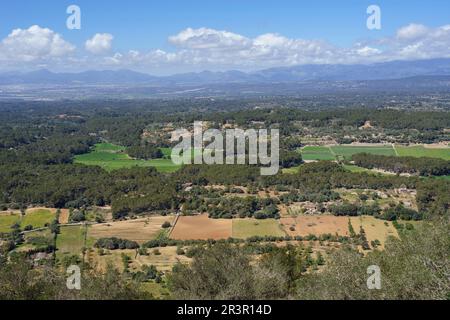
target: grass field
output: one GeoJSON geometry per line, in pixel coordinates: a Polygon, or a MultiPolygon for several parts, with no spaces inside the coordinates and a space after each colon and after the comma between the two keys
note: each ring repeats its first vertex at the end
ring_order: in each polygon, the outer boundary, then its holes
{"type": "Polygon", "coordinates": [[[296,166],[291,168],[286,168],[282,169],[282,173],[285,174],[294,174],[298,173],[300,166],[296,166]]]}
{"type": "MultiPolygon", "coordinates": [[[[82,249],[85,245],[85,237],[86,227],[82,225],[78,226],[62,226],[60,229],[60,234],[58,234],[56,244],[58,249],[57,256],[68,255],[66,254],[74,255],[78,255],[82,253],[82,249]]],[[[90,240],[87,244],[88,245],[93,243],[90,240]]]]}
{"type": "Polygon", "coordinates": [[[11,226],[18,222],[20,222],[20,214],[0,213],[0,232],[2,233],[11,232],[11,226]]]}
{"type": "Polygon", "coordinates": [[[347,170],[351,172],[359,173],[362,172],[372,172],[371,170],[354,165],[344,165],[343,167],[347,170]]]}
{"type": "Polygon", "coordinates": [[[301,152],[303,160],[335,160],[335,156],[331,152],[330,148],[326,147],[318,146],[307,146],[303,148],[302,147],[301,152]]]}
{"type": "Polygon", "coordinates": [[[450,160],[450,148],[427,148],[423,146],[413,146],[409,147],[401,146],[395,146],[395,148],[400,156],[421,157],[425,157],[440,158],[446,160],[450,160]]]}
{"type": "Polygon", "coordinates": [[[166,158],[162,159],[142,160],[133,159],[125,153],[125,148],[123,147],[107,143],[103,143],[101,144],[97,144],[94,149],[89,153],[81,155],[75,156],[75,163],[78,163],[91,166],[99,166],[109,171],[125,168],[140,167],[155,167],[160,172],[173,172],[179,169],[180,167],[176,165],[168,158],[171,152],[169,148],[163,148],[162,151],[166,158]]]}
{"type": "Polygon", "coordinates": [[[384,248],[384,245],[388,237],[391,236],[398,237],[398,233],[397,231],[390,221],[380,220],[370,216],[360,216],[356,217],[349,217],[354,230],[358,235],[360,232],[360,226],[362,226],[365,231],[367,239],[369,243],[374,240],[379,240],[381,243],[381,248],[384,248]]]}
{"type": "Polygon", "coordinates": [[[280,225],[278,221],[274,219],[257,220],[255,219],[233,219],[232,226],[232,238],[246,239],[255,236],[284,236],[286,235],[282,230],[280,225]]]}
{"type": "Polygon", "coordinates": [[[363,153],[378,155],[394,156],[396,155],[395,151],[392,146],[388,145],[384,146],[376,146],[366,147],[341,145],[339,146],[331,146],[330,148],[336,155],[340,156],[349,161],[354,154],[363,153]]]}
{"type": "Polygon", "coordinates": [[[388,145],[384,146],[358,146],[340,145],[338,146],[307,146],[301,149],[302,156],[304,160],[336,160],[336,157],[342,157],[343,159],[350,160],[352,155],[360,153],[365,153],[381,155],[389,155],[396,156],[395,151],[392,146],[388,145]]]}
{"type": "Polygon", "coordinates": [[[50,224],[55,218],[55,214],[52,210],[46,209],[30,209],[26,211],[26,214],[23,218],[20,213],[14,213],[4,212],[0,213],[0,232],[11,232],[11,226],[16,223],[19,223],[22,229],[29,225],[33,226],[34,229],[39,228],[43,228],[46,224],[50,224]]]}
{"type": "Polygon", "coordinates": [[[396,156],[428,157],[445,159],[446,160],[450,160],[450,148],[428,148],[422,145],[409,147],[399,146],[394,147],[390,145],[378,146],[362,146],[340,145],[335,146],[307,146],[301,149],[300,151],[304,160],[336,160],[336,157],[347,160],[351,160],[351,158],[354,154],[363,153],[373,154],[377,155],[396,156]]]}
{"type": "Polygon", "coordinates": [[[24,227],[30,225],[34,227],[32,228],[43,228],[46,224],[50,224],[55,218],[55,213],[48,209],[29,209],[31,210],[27,210],[25,217],[23,218],[21,222],[21,226],[24,227]]]}

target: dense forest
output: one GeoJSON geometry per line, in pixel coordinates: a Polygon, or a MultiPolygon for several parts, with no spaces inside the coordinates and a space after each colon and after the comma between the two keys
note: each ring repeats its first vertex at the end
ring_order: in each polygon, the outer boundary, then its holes
{"type": "MultiPolygon", "coordinates": [[[[198,109],[202,110],[202,120],[228,124],[232,120],[246,128],[256,121],[281,128],[281,163],[283,167],[292,167],[301,164],[301,156],[293,151],[302,143],[291,135],[293,121],[306,122],[315,127],[341,127],[363,125],[367,120],[386,129],[396,130],[413,129],[439,136],[442,129],[450,127],[450,119],[447,112],[438,112],[362,109],[313,111],[291,108],[265,108],[248,110],[249,101],[227,101],[220,101],[196,103],[194,108],[188,101],[176,101],[104,102],[93,101],[88,105],[45,103],[5,103],[1,106],[0,147],[0,204],[4,207],[17,208],[33,204],[59,208],[66,207],[80,208],[86,206],[111,204],[116,218],[148,211],[179,209],[185,203],[187,208],[194,206],[193,195],[179,193],[183,184],[190,183],[196,185],[217,184],[246,186],[256,189],[260,187],[270,187],[289,190],[296,189],[300,195],[292,191],[285,201],[295,201],[296,197],[322,202],[333,198],[332,188],[392,188],[404,185],[418,190],[418,203],[421,210],[442,214],[449,210],[448,181],[421,180],[416,178],[374,176],[362,173],[350,173],[334,163],[303,164],[298,174],[260,177],[258,167],[246,166],[187,166],[173,174],[162,174],[151,168],[139,168],[123,169],[109,172],[97,167],[88,167],[73,163],[74,156],[88,152],[95,143],[105,140],[128,147],[127,152],[133,157],[145,159],[162,157],[161,151],[153,143],[142,143],[142,133],[150,124],[175,123],[180,126],[187,125],[198,119],[198,109]],[[229,105],[230,112],[216,111],[229,105]]],[[[353,160],[363,167],[378,167],[399,172],[416,172],[422,175],[439,175],[448,173],[448,162],[428,159],[396,158],[394,163],[389,157],[356,155],[353,160]]],[[[239,201],[235,203],[215,205],[212,216],[221,218],[229,208],[239,216],[239,201]]],[[[277,213],[270,204],[251,204],[252,211],[261,216],[276,217],[277,213]]],[[[197,203],[196,207],[211,204],[197,203]]]]}
{"type": "Polygon", "coordinates": [[[437,176],[450,175],[450,161],[440,159],[424,157],[417,158],[415,157],[398,157],[378,155],[362,154],[353,155],[352,159],[356,165],[370,169],[377,168],[396,173],[401,173],[416,174],[422,176],[437,176]]]}

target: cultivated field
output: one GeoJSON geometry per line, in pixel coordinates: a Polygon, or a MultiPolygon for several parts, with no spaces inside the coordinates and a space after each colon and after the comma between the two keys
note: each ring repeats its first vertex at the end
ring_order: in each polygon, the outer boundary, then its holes
{"type": "MultiPolygon", "coordinates": [[[[60,230],[60,234],[58,234],[56,244],[58,249],[57,254],[58,256],[65,255],[79,255],[82,253],[82,249],[85,245],[86,227],[83,225],[75,226],[61,226],[60,230]]],[[[86,244],[88,247],[91,242],[89,240],[86,244]]]]}
{"type": "Polygon", "coordinates": [[[286,233],[291,236],[303,236],[314,235],[319,236],[325,234],[337,234],[343,236],[349,236],[348,226],[349,218],[347,217],[338,217],[330,215],[300,215],[296,217],[286,217],[279,219],[286,233]]]}
{"type": "Polygon", "coordinates": [[[419,145],[421,146],[412,146],[408,147],[402,146],[394,146],[400,156],[422,157],[426,157],[439,158],[446,160],[450,160],[450,148],[434,148],[426,147],[419,145]]]}
{"type": "Polygon", "coordinates": [[[21,222],[21,226],[24,227],[30,225],[31,225],[35,228],[41,228],[48,224],[50,224],[55,218],[55,210],[53,209],[47,209],[38,208],[34,209],[30,209],[26,211],[26,215],[23,218],[21,222]]]}
{"type": "Polygon", "coordinates": [[[450,160],[450,148],[436,147],[421,145],[408,147],[402,146],[395,146],[395,150],[392,145],[376,145],[372,146],[368,145],[361,146],[347,145],[337,145],[333,146],[307,146],[301,149],[300,149],[303,159],[307,161],[314,160],[336,160],[336,158],[350,160],[354,154],[365,153],[378,155],[395,156],[429,157],[436,158],[441,158],[446,160],[450,160]]]}
{"type": "Polygon", "coordinates": [[[20,222],[20,214],[16,213],[4,212],[0,212],[0,232],[6,233],[11,231],[11,226],[18,222],[20,222]]]}
{"type": "Polygon", "coordinates": [[[21,228],[23,228],[31,224],[35,229],[44,227],[46,224],[50,224],[55,218],[55,209],[34,208],[36,209],[28,209],[24,217],[23,218],[19,212],[0,212],[0,232],[11,232],[11,226],[16,223],[19,223],[21,228]]]}
{"type": "Polygon", "coordinates": [[[307,146],[303,148],[302,147],[301,152],[303,160],[335,160],[335,156],[332,153],[329,147],[319,146],[307,146]]]}
{"type": "Polygon", "coordinates": [[[233,238],[246,239],[255,236],[276,236],[278,237],[286,235],[281,228],[279,221],[274,219],[256,220],[258,219],[233,219],[232,224],[232,234],[233,238]]]}
{"type": "Polygon", "coordinates": [[[232,219],[209,219],[208,215],[199,215],[197,216],[183,216],[179,217],[178,221],[170,236],[172,239],[183,240],[196,240],[219,239],[226,239],[232,236],[232,219]]]}
{"type": "Polygon", "coordinates": [[[337,146],[331,146],[330,148],[332,152],[338,156],[340,156],[349,161],[354,154],[365,153],[377,155],[396,156],[395,151],[391,145],[381,146],[356,146],[341,145],[337,146]]]}
{"type": "Polygon", "coordinates": [[[133,220],[121,221],[92,225],[89,229],[88,233],[89,237],[94,239],[114,237],[135,241],[139,243],[143,243],[155,238],[162,229],[162,224],[167,221],[173,224],[174,216],[152,216],[150,217],[133,220]]]}
{"type": "MultiPolygon", "coordinates": [[[[169,159],[136,160],[130,157],[125,153],[125,148],[123,147],[111,144],[97,144],[92,152],[82,155],[75,156],[75,162],[78,163],[91,166],[99,166],[109,171],[125,168],[140,167],[154,167],[161,172],[174,172],[180,168],[169,159]]],[[[169,151],[165,149],[163,153],[167,155],[169,151]]]]}

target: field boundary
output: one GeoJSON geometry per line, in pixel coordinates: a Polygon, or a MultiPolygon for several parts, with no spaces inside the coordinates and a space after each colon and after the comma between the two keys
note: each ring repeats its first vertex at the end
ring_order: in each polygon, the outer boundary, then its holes
{"type": "Polygon", "coordinates": [[[169,239],[171,235],[176,226],[177,223],[180,216],[180,213],[177,213],[175,218],[173,224],[168,233],[168,234],[169,239]]]}

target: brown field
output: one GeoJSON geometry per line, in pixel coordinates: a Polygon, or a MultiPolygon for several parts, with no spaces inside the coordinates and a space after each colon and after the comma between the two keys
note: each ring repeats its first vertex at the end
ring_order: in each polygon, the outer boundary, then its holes
{"type": "Polygon", "coordinates": [[[171,234],[171,239],[182,240],[191,240],[226,239],[232,236],[232,219],[209,219],[207,215],[199,215],[197,216],[181,216],[171,234]]]}
{"type": "Polygon", "coordinates": [[[318,236],[324,234],[336,234],[346,236],[349,234],[348,227],[348,217],[338,217],[330,215],[300,215],[302,216],[287,218],[281,218],[280,221],[285,231],[291,236],[305,236],[313,234],[318,236]],[[295,231],[291,231],[290,227],[294,225],[295,231]]]}
{"type": "Polygon", "coordinates": [[[132,220],[121,221],[92,225],[89,230],[89,236],[95,239],[111,237],[115,237],[135,241],[139,243],[143,243],[152,239],[162,230],[161,226],[166,221],[172,223],[174,219],[174,216],[152,216],[150,217],[132,220]]]}
{"type": "Polygon", "coordinates": [[[67,209],[61,209],[60,212],[59,219],[59,223],[61,224],[65,224],[69,223],[69,210],[67,209]]]}

